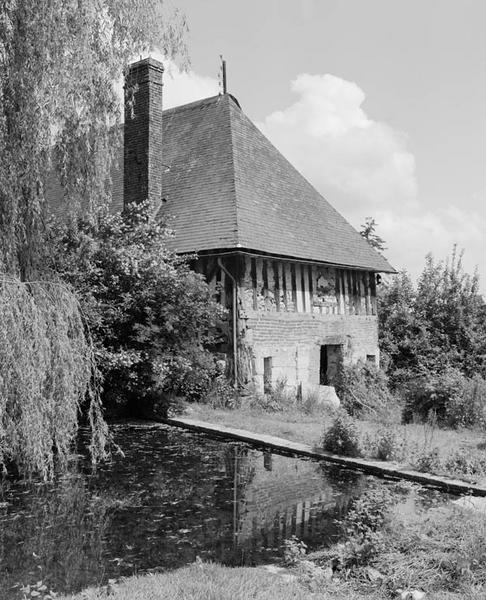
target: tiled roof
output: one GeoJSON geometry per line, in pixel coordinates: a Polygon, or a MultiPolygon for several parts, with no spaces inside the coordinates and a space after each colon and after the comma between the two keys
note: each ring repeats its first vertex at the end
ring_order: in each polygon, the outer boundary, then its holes
{"type": "Polygon", "coordinates": [[[168,211],[174,218],[173,226],[176,232],[175,245],[179,252],[240,248],[258,252],[386,272],[394,270],[278,151],[246,116],[232,96],[226,94],[163,111],[163,162],[168,168],[163,180],[164,211],[168,211]]]}
{"type": "MultiPolygon", "coordinates": [[[[232,95],[224,94],[163,111],[163,186],[162,195],[165,200],[162,210],[172,216],[171,225],[175,231],[174,246],[180,253],[238,249],[286,257],[385,272],[395,271],[279,152],[246,116],[232,95]]],[[[115,169],[112,173],[113,189],[113,209],[121,209],[123,202],[123,172],[115,169]]],[[[49,188],[50,206],[58,215],[63,209],[61,187],[50,177],[49,188]]]]}

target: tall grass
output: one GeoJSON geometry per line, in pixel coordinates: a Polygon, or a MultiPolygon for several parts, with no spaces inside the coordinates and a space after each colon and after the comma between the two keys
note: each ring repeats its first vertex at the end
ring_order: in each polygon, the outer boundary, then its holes
{"type": "Polygon", "coordinates": [[[21,282],[17,279],[0,277],[0,466],[4,471],[12,465],[24,477],[39,476],[46,480],[52,477],[56,463],[62,467],[66,465],[78,428],[81,405],[88,401],[87,412],[91,429],[91,451],[94,462],[104,455],[107,433],[107,427],[102,415],[92,346],[86,332],[76,297],[66,286],[58,282],[21,282]]]}

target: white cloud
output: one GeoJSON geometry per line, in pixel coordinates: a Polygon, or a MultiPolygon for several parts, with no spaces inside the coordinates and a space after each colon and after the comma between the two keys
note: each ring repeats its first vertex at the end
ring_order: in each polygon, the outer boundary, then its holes
{"type": "Polygon", "coordinates": [[[299,97],[295,103],[266,117],[260,127],[267,136],[312,182],[319,189],[334,188],[352,197],[353,204],[357,200],[371,207],[392,201],[413,202],[417,192],[414,156],[407,149],[407,137],[384,123],[371,119],[362,108],[366,93],[356,84],[332,75],[318,75],[300,74],[292,83],[292,89],[299,97]]]}
{"type": "Polygon", "coordinates": [[[216,95],[219,93],[218,79],[199,75],[192,71],[181,71],[175,64],[168,61],[164,61],[165,70],[164,75],[163,102],[164,108],[169,108],[216,95]]]}
{"type": "Polygon", "coordinates": [[[486,277],[486,245],[483,234],[486,227],[486,214],[473,214],[456,206],[429,207],[425,199],[420,197],[415,169],[415,157],[408,148],[407,136],[384,122],[372,119],[363,108],[365,93],[357,84],[329,74],[321,75],[299,74],[290,86],[297,97],[294,103],[267,116],[259,126],[266,136],[357,229],[367,216],[373,216],[378,224],[378,234],[386,240],[388,249],[385,253],[395,268],[407,268],[415,277],[422,271],[425,254],[431,251],[437,259],[443,259],[450,255],[453,245],[467,249],[464,259],[464,267],[471,273],[477,264],[486,277]]]}
{"type": "MultiPolygon", "coordinates": [[[[200,75],[191,70],[184,71],[173,62],[156,52],[150,55],[162,62],[164,66],[163,108],[166,109],[216,95],[220,92],[218,79],[200,75]]],[[[119,97],[121,106],[123,106],[123,76],[115,84],[115,90],[119,97]]],[[[139,59],[134,58],[133,62],[139,59]]]]}

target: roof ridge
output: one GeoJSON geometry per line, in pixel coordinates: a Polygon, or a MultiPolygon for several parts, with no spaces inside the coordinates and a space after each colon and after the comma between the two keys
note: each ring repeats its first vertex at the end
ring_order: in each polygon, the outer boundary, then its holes
{"type": "Polygon", "coordinates": [[[177,112],[185,110],[189,110],[198,106],[203,105],[209,105],[213,103],[218,101],[222,97],[219,93],[218,95],[213,96],[196,100],[185,104],[174,106],[170,108],[163,109],[163,114],[165,114],[173,112],[177,112]]]}
{"type": "Polygon", "coordinates": [[[189,103],[184,104],[165,109],[163,109],[163,115],[167,115],[168,113],[179,112],[196,108],[199,106],[208,106],[214,103],[226,100],[231,99],[233,103],[241,109],[238,101],[233,95],[226,93],[228,94],[220,94],[196,100],[189,103]]]}
{"type": "MultiPolygon", "coordinates": [[[[235,212],[235,225],[236,231],[235,240],[237,248],[241,245],[240,241],[239,222],[238,218],[239,210],[238,202],[239,203],[238,185],[236,173],[236,160],[235,153],[237,153],[237,149],[235,143],[235,134],[233,124],[233,114],[232,109],[233,103],[230,103],[227,99],[227,108],[229,112],[230,137],[231,143],[231,157],[232,163],[233,181],[235,202],[234,206],[235,212]]],[[[241,113],[244,114],[240,109],[241,113]]]]}

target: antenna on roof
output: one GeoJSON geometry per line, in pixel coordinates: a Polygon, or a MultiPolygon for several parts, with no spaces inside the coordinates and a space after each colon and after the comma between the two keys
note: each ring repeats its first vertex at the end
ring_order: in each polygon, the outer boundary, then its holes
{"type": "Polygon", "coordinates": [[[226,61],[224,60],[222,55],[220,55],[221,62],[221,66],[220,71],[218,75],[220,89],[222,86],[222,93],[225,94],[227,93],[227,89],[226,68],[226,61]]]}

